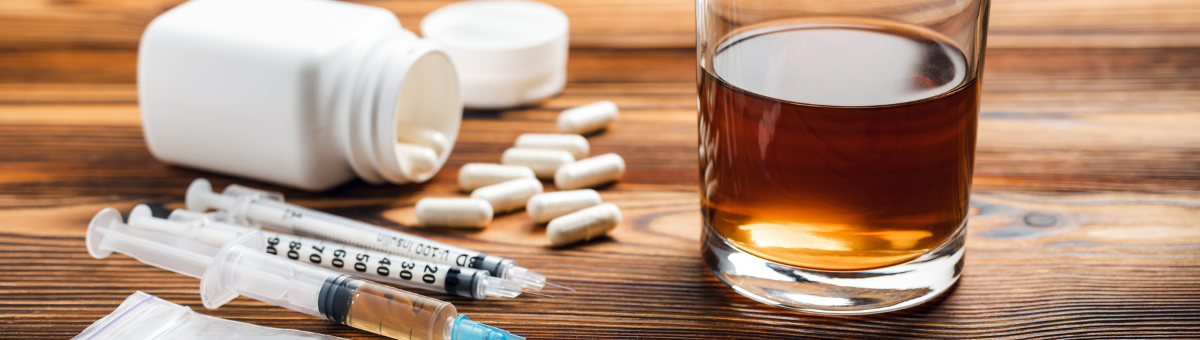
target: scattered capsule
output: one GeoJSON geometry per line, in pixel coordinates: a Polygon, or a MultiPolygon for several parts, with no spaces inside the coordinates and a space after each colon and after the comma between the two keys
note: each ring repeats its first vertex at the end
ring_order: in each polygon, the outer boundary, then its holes
{"type": "Polygon", "coordinates": [[[514,147],[519,148],[544,149],[553,149],[562,150],[570,152],[575,159],[582,159],[587,157],[589,153],[590,147],[587,139],[580,135],[576,134],[539,134],[527,133],[519,136],[516,141],[514,147]]]}
{"type": "Polygon", "coordinates": [[[525,207],[527,201],[533,196],[543,192],[543,187],[541,182],[534,178],[520,178],[479,188],[471,194],[471,198],[480,199],[484,200],[490,203],[494,214],[514,210],[525,207]]]}
{"type": "Polygon", "coordinates": [[[407,175],[411,176],[418,174],[426,173],[433,170],[437,166],[438,156],[433,149],[417,145],[405,143],[396,143],[395,147],[395,151],[397,159],[402,165],[402,169],[408,172],[407,175]]]}
{"type": "Polygon", "coordinates": [[[526,205],[526,210],[531,219],[536,223],[544,223],[556,218],[583,209],[603,203],[601,197],[595,190],[589,189],[561,191],[547,193],[543,193],[535,195],[529,199],[526,205]]]}
{"type": "Polygon", "coordinates": [[[520,165],[530,167],[538,178],[553,178],[557,169],[565,164],[569,164],[575,161],[574,157],[568,152],[560,150],[540,149],[510,148],[503,153],[501,163],[507,165],[520,165]]]}
{"type": "Polygon", "coordinates": [[[565,110],[558,115],[557,122],[559,131],[563,133],[578,134],[584,134],[596,131],[607,127],[618,118],[619,110],[617,106],[612,102],[606,100],[577,107],[565,110]]]}
{"type": "Polygon", "coordinates": [[[553,219],[547,227],[547,234],[552,244],[558,246],[589,240],[596,237],[604,235],[618,225],[623,217],[620,210],[616,205],[609,203],[599,205],[587,208],[553,219]]]}
{"type": "Polygon", "coordinates": [[[490,223],[493,217],[493,211],[489,201],[473,198],[423,198],[417,202],[415,210],[418,221],[425,226],[458,227],[483,227],[490,223]]]}
{"type": "Polygon", "coordinates": [[[585,159],[559,167],[554,176],[555,186],[561,190],[569,190],[592,187],[609,182],[618,180],[623,176],[625,169],[625,163],[619,155],[612,153],[585,159]]]}
{"type": "Polygon", "coordinates": [[[461,168],[458,175],[458,182],[462,190],[470,192],[478,188],[520,178],[536,178],[534,172],[528,166],[514,165],[508,165],[481,163],[468,163],[461,168]]]}
{"type": "Polygon", "coordinates": [[[431,149],[438,155],[442,155],[449,147],[450,143],[447,137],[442,133],[433,129],[417,128],[408,128],[397,131],[397,139],[401,142],[427,147],[431,149]]]}

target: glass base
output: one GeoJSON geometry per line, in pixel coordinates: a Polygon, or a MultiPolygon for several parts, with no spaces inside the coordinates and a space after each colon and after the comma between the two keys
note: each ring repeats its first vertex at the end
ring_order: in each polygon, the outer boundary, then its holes
{"type": "Polygon", "coordinates": [[[702,240],[704,247],[702,256],[707,266],[716,277],[742,295],[762,303],[817,314],[858,315],[888,312],[915,306],[932,299],[949,290],[962,273],[966,227],[965,221],[955,234],[935,250],[909,262],[889,267],[862,271],[823,271],[800,268],[768,261],[737,249],[709,227],[704,228],[702,240]]]}

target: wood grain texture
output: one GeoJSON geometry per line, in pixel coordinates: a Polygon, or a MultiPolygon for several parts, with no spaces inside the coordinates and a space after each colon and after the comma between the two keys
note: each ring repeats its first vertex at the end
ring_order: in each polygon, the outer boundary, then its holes
{"type": "MultiPolygon", "coordinates": [[[[290,202],[511,258],[579,291],[553,293],[559,297],[476,301],[432,293],[480,321],[535,339],[634,338],[642,339],[945,338],[1200,338],[1200,19],[1200,2],[1183,0],[995,0],[984,82],[975,181],[963,281],[945,298],[901,312],[861,317],[813,316],[765,306],[738,295],[715,280],[700,263],[692,2],[667,0],[615,1],[548,0],[573,18],[568,85],[564,93],[537,106],[499,112],[469,111],[457,146],[445,169],[427,184],[376,187],[357,180],[324,193],[303,192],[160,163],[152,158],[142,140],[135,82],[136,41],[146,23],[179,0],[0,0],[0,338],[61,339],[70,337],[108,312],[137,289],[212,315],[266,326],[293,328],[356,339],[377,339],[373,335],[245,298],[216,310],[203,309],[196,291],[198,280],[163,271],[118,254],[99,261],[87,255],[82,240],[88,219],[110,205],[126,212],[135,204],[148,203],[160,214],[181,206],[185,187],[195,177],[208,177],[218,186],[237,183],[284,192],[290,202]],[[549,248],[544,229],[520,213],[499,216],[490,228],[475,232],[414,228],[412,206],[422,196],[461,196],[453,180],[458,167],[468,162],[494,162],[520,132],[553,132],[553,117],[564,108],[604,99],[614,100],[622,109],[622,118],[611,131],[589,138],[595,153],[618,152],[630,165],[624,180],[601,191],[605,200],[621,206],[627,217],[610,237],[567,248],[549,248]]],[[[406,27],[414,28],[423,14],[450,2],[441,0],[362,0],[397,12],[406,27]]]]}
{"type": "MultiPolygon", "coordinates": [[[[994,47],[1111,48],[1187,47],[1200,46],[1200,19],[1200,2],[1187,0],[993,0],[989,44],[994,47]]],[[[158,14],[182,2],[178,0],[8,0],[0,2],[0,47],[26,49],[83,48],[113,48],[134,49],[145,26],[158,14]]],[[[574,47],[632,48],[690,47],[694,44],[694,1],[668,0],[544,0],[564,11],[572,19],[570,41],[574,47]]],[[[417,32],[422,16],[454,0],[356,0],[352,2],[387,8],[396,14],[404,27],[417,32]]]]}

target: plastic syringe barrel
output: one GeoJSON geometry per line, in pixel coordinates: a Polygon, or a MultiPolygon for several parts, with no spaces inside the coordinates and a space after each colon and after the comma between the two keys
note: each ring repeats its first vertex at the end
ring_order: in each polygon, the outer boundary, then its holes
{"type": "Polygon", "coordinates": [[[189,210],[202,211],[212,208],[226,211],[231,220],[248,225],[264,225],[301,235],[318,237],[347,244],[411,257],[417,259],[449,264],[488,271],[492,276],[515,280],[527,288],[540,289],[545,285],[545,277],[528,269],[517,266],[515,261],[508,259],[442,243],[342,217],[289,204],[283,203],[281,194],[231,184],[220,194],[216,194],[207,180],[201,178],[194,181],[188,188],[186,201],[189,210]]]}
{"type": "Polygon", "coordinates": [[[206,308],[216,308],[241,295],[393,338],[444,340],[471,340],[522,339],[507,332],[485,326],[482,333],[464,332],[462,336],[454,337],[455,326],[479,331],[479,326],[454,322],[459,315],[452,304],[295,261],[291,261],[261,252],[256,247],[263,242],[261,232],[253,232],[237,238],[221,248],[201,280],[201,298],[206,308]]]}
{"type": "Polygon", "coordinates": [[[454,295],[483,299],[489,296],[513,298],[521,294],[521,285],[517,282],[491,276],[488,272],[470,268],[414,259],[389,253],[309,238],[277,233],[263,232],[266,237],[266,253],[315,265],[335,271],[368,279],[397,284],[410,287],[441,292],[454,295]]]}
{"type": "MultiPolygon", "coordinates": [[[[218,248],[166,233],[130,227],[123,222],[120,214],[116,209],[106,208],[96,214],[89,224],[86,236],[86,243],[89,254],[95,258],[102,259],[116,252],[128,255],[144,263],[167,270],[197,278],[201,277],[211,262],[218,248]]],[[[147,214],[149,208],[141,205],[147,214]]],[[[139,209],[134,209],[139,213],[144,213],[139,209]]]]}
{"type": "MultiPolygon", "coordinates": [[[[403,256],[299,236],[262,231],[265,242],[257,248],[277,256],[303,262],[350,275],[422,289],[443,292],[454,295],[483,299],[489,296],[513,298],[521,294],[520,283],[490,276],[486,271],[414,259],[403,256]]],[[[130,215],[130,226],[143,227],[199,237],[207,237],[207,240],[196,239],[217,246],[222,246],[234,237],[256,231],[249,227],[220,222],[208,214],[176,209],[167,220],[146,216],[130,215]]]]}
{"type": "Polygon", "coordinates": [[[217,308],[240,295],[245,296],[311,315],[324,318],[324,314],[320,313],[318,302],[321,286],[329,279],[342,275],[320,268],[268,255],[258,250],[262,243],[262,235],[258,233],[248,233],[233,240],[220,249],[213,259],[212,263],[203,275],[200,287],[201,297],[206,308],[217,308]]]}
{"type": "MultiPolygon", "coordinates": [[[[129,215],[128,225],[137,228],[153,230],[180,236],[202,243],[210,245],[218,248],[239,236],[256,230],[252,228],[222,224],[210,224],[204,223],[204,214],[194,213],[185,217],[180,214],[180,218],[174,218],[164,219],[153,217],[146,205],[138,205],[129,215]]],[[[171,213],[172,218],[179,212],[184,210],[177,210],[171,213]]]]}
{"type": "MultiPolygon", "coordinates": [[[[94,258],[105,258],[113,252],[122,252],[148,264],[186,275],[201,278],[200,287],[202,301],[207,308],[216,308],[241,295],[386,336],[438,340],[475,340],[524,339],[483,324],[457,322],[458,313],[451,304],[298,262],[283,259],[258,251],[257,246],[263,243],[261,232],[252,232],[234,239],[210,256],[213,248],[175,235],[129,227],[121,221],[121,215],[114,208],[105,208],[91,220],[86,236],[88,251],[94,258]]],[[[137,209],[149,209],[143,205],[137,209]]]]}

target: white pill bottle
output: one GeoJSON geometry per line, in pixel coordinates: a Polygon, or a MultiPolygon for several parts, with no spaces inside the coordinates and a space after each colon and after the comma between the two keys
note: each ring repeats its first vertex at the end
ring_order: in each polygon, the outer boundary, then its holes
{"type": "Polygon", "coordinates": [[[191,0],[155,18],[142,35],[138,60],[138,84],[143,130],[151,153],[163,162],[249,178],[314,191],[325,190],[357,176],[372,184],[426,182],[444,164],[459,130],[462,114],[461,88],[453,65],[438,45],[403,29],[394,14],[382,8],[323,0],[191,0]]]}

